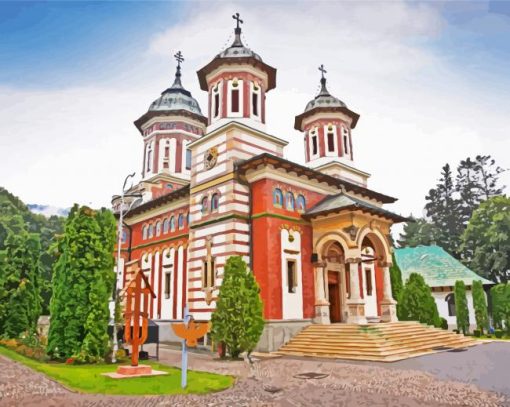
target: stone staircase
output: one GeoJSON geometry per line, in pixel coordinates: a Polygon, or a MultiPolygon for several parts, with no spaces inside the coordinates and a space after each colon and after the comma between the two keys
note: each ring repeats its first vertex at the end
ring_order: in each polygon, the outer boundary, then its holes
{"type": "Polygon", "coordinates": [[[307,327],[295,336],[276,353],[282,355],[321,357],[330,358],[391,362],[440,351],[465,348],[481,343],[462,335],[415,322],[404,321],[392,323],[379,323],[363,325],[351,324],[338,324],[324,325],[314,324],[307,327]]]}

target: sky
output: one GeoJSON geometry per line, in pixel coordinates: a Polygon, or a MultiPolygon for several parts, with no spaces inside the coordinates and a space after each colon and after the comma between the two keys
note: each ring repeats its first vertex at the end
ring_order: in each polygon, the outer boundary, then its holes
{"type": "MultiPolygon", "coordinates": [[[[234,24],[232,13],[239,12],[243,21],[243,41],[277,70],[277,88],[267,95],[267,131],[290,142],[284,153],[287,158],[304,163],[303,135],[293,129],[294,118],[318,92],[320,75],[317,66],[325,64],[329,91],[362,116],[353,132],[355,166],[372,174],[368,187],[400,199],[389,208],[404,215],[422,216],[426,193],[434,186],[444,163],[455,167],[460,160],[480,154],[491,154],[502,168],[510,167],[510,2],[380,2],[260,2],[72,2],[0,2],[0,184],[26,202],[68,207],[75,203],[108,207],[112,195],[120,192],[125,175],[142,170],[142,139],[133,123],[174,79],[175,63],[172,56],[178,49],[184,53],[183,82],[206,112],[206,94],[199,89],[196,72],[232,41],[234,24]]],[[[510,170],[500,178],[510,189],[510,170]]]]}

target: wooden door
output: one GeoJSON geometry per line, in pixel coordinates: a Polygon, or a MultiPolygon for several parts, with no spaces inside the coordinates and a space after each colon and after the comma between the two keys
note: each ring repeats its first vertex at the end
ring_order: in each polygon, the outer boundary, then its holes
{"type": "Polygon", "coordinates": [[[340,289],[339,273],[334,271],[328,271],[328,285],[330,309],[330,320],[332,323],[337,322],[341,322],[340,289]]]}

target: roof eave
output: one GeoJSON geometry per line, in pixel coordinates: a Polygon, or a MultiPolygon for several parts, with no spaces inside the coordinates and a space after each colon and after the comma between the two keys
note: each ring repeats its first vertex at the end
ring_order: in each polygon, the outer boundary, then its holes
{"type": "Polygon", "coordinates": [[[321,211],[315,213],[307,214],[302,215],[303,219],[310,220],[319,216],[324,216],[328,215],[332,213],[340,213],[344,211],[351,211],[358,210],[376,215],[393,221],[393,223],[397,223],[406,222],[407,218],[401,216],[396,214],[391,213],[387,211],[380,211],[354,204],[340,208],[333,208],[321,211]]]}
{"type": "Polygon", "coordinates": [[[295,117],[295,121],[294,128],[299,131],[302,131],[302,124],[304,119],[313,115],[317,113],[326,112],[340,112],[345,114],[350,117],[351,117],[352,121],[351,127],[353,130],[356,126],[359,119],[360,115],[354,112],[346,107],[315,107],[307,111],[306,111],[295,117]]]}
{"type": "Polygon", "coordinates": [[[262,61],[250,56],[251,57],[226,57],[224,58],[216,57],[204,67],[197,71],[197,74],[201,90],[208,91],[207,82],[206,78],[208,74],[218,67],[224,64],[226,65],[231,64],[248,63],[266,72],[268,76],[268,86],[267,91],[274,89],[276,86],[276,69],[267,64],[262,61]]]}
{"type": "Polygon", "coordinates": [[[142,135],[143,134],[142,125],[149,120],[154,117],[161,116],[180,116],[189,117],[196,120],[200,122],[206,126],[208,125],[208,120],[205,116],[183,109],[173,110],[149,111],[145,113],[138,119],[134,121],[134,124],[142,135]]]}

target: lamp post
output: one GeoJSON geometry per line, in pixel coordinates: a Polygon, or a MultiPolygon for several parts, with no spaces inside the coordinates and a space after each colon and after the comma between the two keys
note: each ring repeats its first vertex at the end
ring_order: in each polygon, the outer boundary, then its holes
{"type": "MultiPolygon", "coordinates": [[[[127,210],[124,210],[124,199],[129,188],[126,191],[126,186],[129,179],[135,177],[135,172],[126,176],[120,197],[118,229],[116,268],[115,279],[115,283],[112,295],[114,309],[113,314],[113,344],[112,363],[116,363],[116,356],[118,349],[118,343],[117,330],[115,318],[115,309],[118,292],[119,276],[121,273],[120,263],[123,227],[123,223],[124,215],[127,214],[137,200],[133,200],[127,210]]],[[[129,197],[141,197],[141,194],[130,194],[129,197]]]]}

